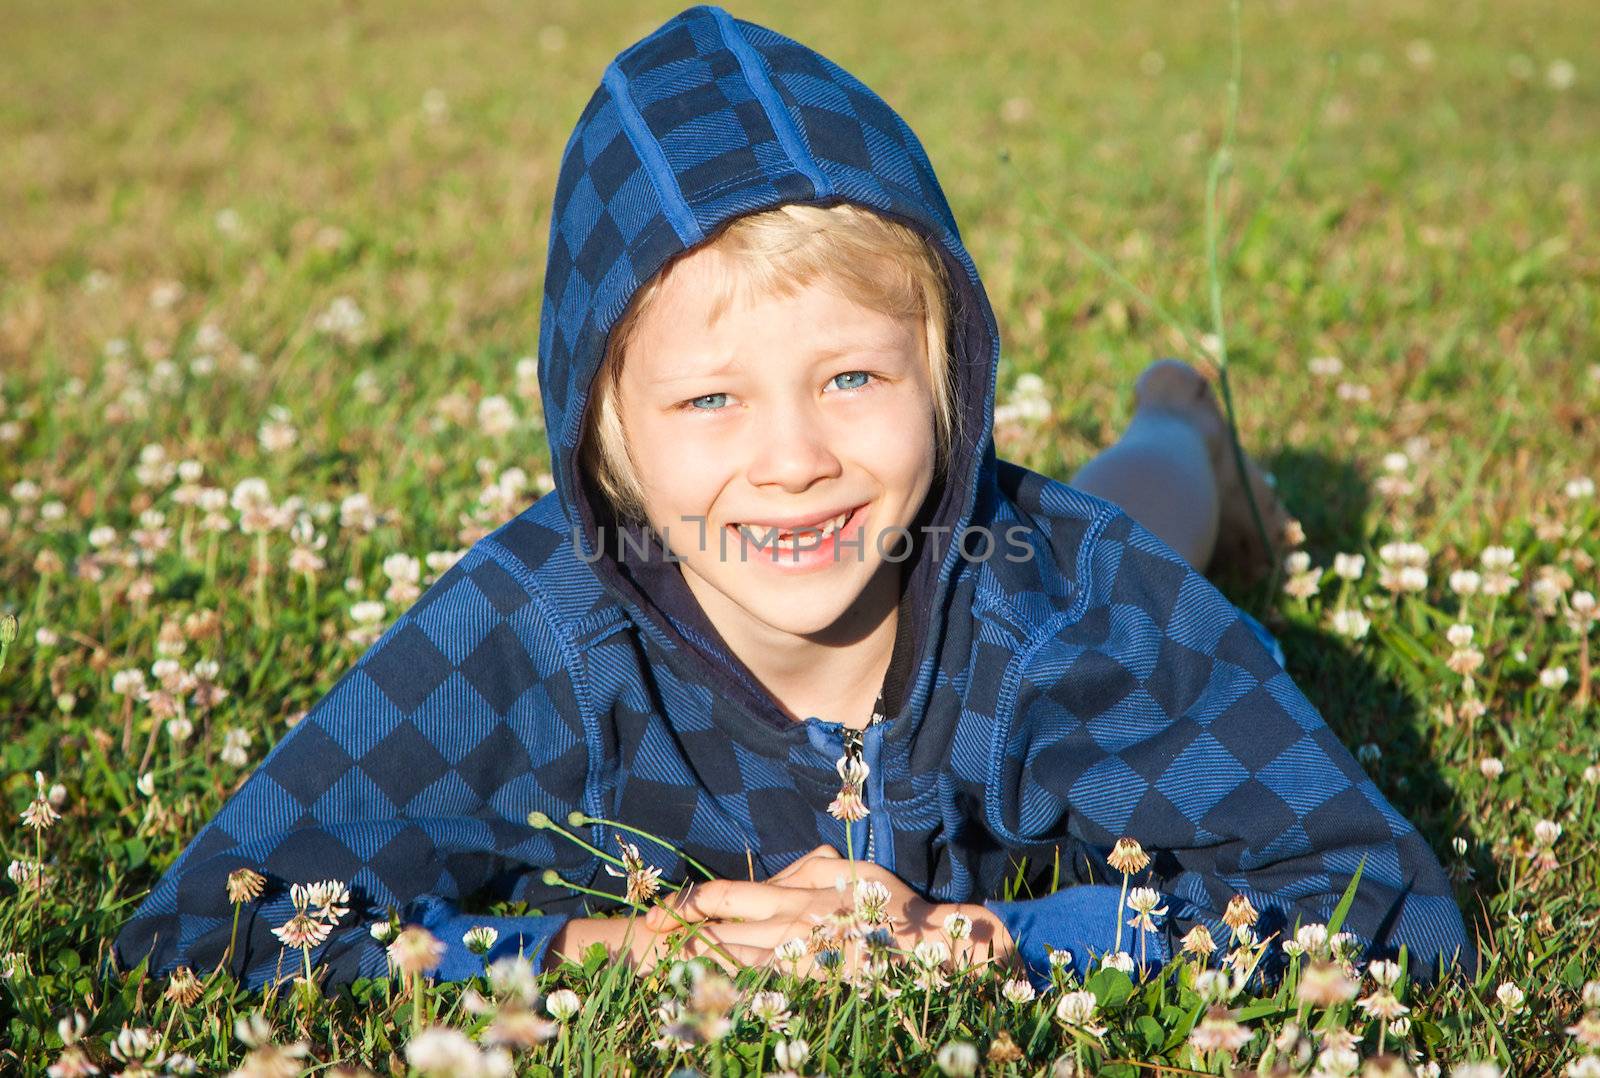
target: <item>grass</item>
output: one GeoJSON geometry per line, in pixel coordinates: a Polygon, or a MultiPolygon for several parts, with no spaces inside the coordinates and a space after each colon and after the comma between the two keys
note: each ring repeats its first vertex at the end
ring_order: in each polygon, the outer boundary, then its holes
{"type": "MultiPolygon", "coordinates": [[[[264,1009],[276,1044],[310,1046],[285,1072],[343,1064],[401,1072],[416,1018],[478,1032],[490,1022],[455,985],[422,992],[376,981],[345,997],[251,996],[215,978],[187,1005],[165,998],[166,984],[101,974],[109,940],[156,877],[280,733],[361,653],[350,608],[388,589],[384,558],[459,549],[540,492],[547,463],[536,399],[517,383],[516,359],[534,352],[548,210],[561,145],[609,56],[677,10],[671,6],[61,5],[25,0],[8,8],[0,123],[0,606],[21,621],[0,676],[0,786],[18,814],[35,797],[34,771],[66,791],[54,827],[5,833],[6,860],[44,857],[54,882],[45,890],[1,883],[0,1070],[37,1074],[63,1054],[58,1019],[82,1014],[78,1048],[108,1072],[124,1025],[216,1072],[245,1058],[234,1018],[264,1009]],[[226,489],[260,475],[277,501],[297,496],[327,541],[314,585],[285,567],[294,541],[272,534],[264,579],[252,573],[255,545],[236,530],[211,539],[169,468],[198,460],[204,485],[226,489]],[[213,659],[227,693],[180,743],[112,689],[116,670],[149,667],[181,638],[183,666],[213,659]],[[381,510],[371,530],[340,527],[338,503],[359,490],[381,510]],[[464,418],[499,394],[519,419],[499,436],[464,418]],[[275,405],[297,438],[274,453],[261,444],[275,405]],[[364,317],[344,333],[322,317],[342,296],[364,317]],[[515,466],[529,481],[487,497],[485,487],[515,466]],[[94,555],[92,527],[117,530],[94,555]],[[225,754],[230,729],[252,737],[225,754]]],[[[1120,431],[1136,371],[1213,329],[1213,280],[1224,294],[1231,387],[1244,445],[1270,464],[1306,531],[1315,594],[1235,590],[1284,639],[1291,674],[1461,880],[1458,896],[1486,960],[1477,981],[1401,993],[1412,1012],[1399,1044],[1444,1067],[1493,1060],[1507,1073],[1556,1074],[1586,1051],[1565,1029],[1583,1018],[1582,985],[1598,976],[1596,704],[1580,690],[1592,640],[1567,625],[1574,594],[1597,589],[1596,501],[1568,481],[1600,474],[1600,274],[1594,213],[1600,184],[1600,12],[1579,4],[1251,3],[1243,7],[1240,101],[1226,173],[1215,176],[1216,276],[1206,265],[1208,171],[1225,134],[1230,38],[1226,5],[744,5],[734,11],[812,43],[878,88],[924,138],[1007,336],[1004,392],[1026,373],[1044,377],[1049,417],[1000,429],[1001,454],[1062,478],[1120,431]],[[1493,544],[1511,548],[1517,584],[1501,598],[1458,594],[1448,581],[1493,544]],[[1378,582],[1379,548],[1396,539],[1420,542],[1429,556],[1427,588],[1396,596],[1378,582]],[[1372,625],[1360,640],[1332,631],[1336,610],[1361,610],[1372,625]],[[1479,649],[1471,717],[1455,651],[1479,649]],[[1537,820],[1561,824],[1551,867],[1540,867],[1537,820]],[[1330,571],[1338,552],[1367,555],[1356,582],[1330,571]],[[1457,621],[1475,627],[1466,649],[1446,638],[1457,621]],[[1526,996],[1518,1009],[1496,997],[1504,983],[1526,996]]],[[[1086,1039],[1054,1017],[1055,998],[1014,1005],[987,975],[892,1000],[779,979],[815,1069],[930,1071],[954,1040],[973,1044],[991,1073],[1041,1073],[1063,1056],[1110,1074],[1217,1073],[1233,1064],[1187,1039],[1205,1013],[1193,977],[1139,987],[1110,970],[1090,980],[1104,1037],[1086,1039]],[[1003,1032],[1024,1055],[1008,1064],[989,1054],[1003,1032]]],[[[704,1034],[716,1017],[715,980],[641,978],[595,959],[547,980],[578,992],[582,1008],[559,1036],[516,1055],[519,1073],[693,1067],[730,1074],[777,1070],[776,1041],[740,1004],[715,1047],[657,1049],[659,997],[682,998],[704,1034]]],[[[1354,1031],[1371,1058],[1381,1031],[1347,1004],[1306,1012],[1290,979],[1271,995],[1232,998],[1233,1018],[1253,1032],[1236,1065],[1253,1065],[1288,1023],[1354,1031]]],[[[522,997],[502,985],[494,1007],[514,1017],[522,997]]]]}

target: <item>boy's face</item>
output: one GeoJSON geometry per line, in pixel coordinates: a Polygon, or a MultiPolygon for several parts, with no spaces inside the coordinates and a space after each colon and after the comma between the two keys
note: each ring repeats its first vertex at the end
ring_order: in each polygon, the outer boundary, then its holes
{"type": "Polygon", "coordinates": [[[618,406],[643,492],[648,521],[678,557],[691,590],[722,633],[758,640],[780,633],[846,642],[874,626],[897,597],[898,565],[883,558],[902,556],[894,528],[909,528],[931,486],[935,465],[934,400],[919,319],[897,318],[860,306],[817,281],[786,297],[742,295],[712,323],[711,297],[735,263],[705,247],[680,261],[639,324],[622,368],[618,406]],[[776,525],[810,530],[781,546],[776,525]],[[842,516],[846,523],[836,536],[820,534],[842,516]]]}

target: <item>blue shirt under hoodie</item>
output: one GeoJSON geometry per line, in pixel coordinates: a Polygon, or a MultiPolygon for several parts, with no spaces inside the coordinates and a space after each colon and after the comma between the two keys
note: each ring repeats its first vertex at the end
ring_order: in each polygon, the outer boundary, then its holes
{"type": "MultiPolygon", "coordinates": [[[[1157,537],[1109,503],[995,457],[991,428],[1000,340],[992,308],[923,148],[903,119],[856,78],[809,47],[710,5],[675,15],[608,65],[563,152],[550,231],[538,355],[556,489],[481,541],[426,591],[285,737],[168,870],[116,941],[119,964],[211,969],[227,948],[233,919],[224,881],[240,866],[264,873],[268,890],[244,910],[233,968],[253,986],[297,965],[269,931],[290,917],[289,884],[331,878],[351,884],[354,911],[313,954],[333,983],[386,974],[385,953],[368,928],[391,909],[434,930],[449,947],[438,976],[460,979],[484,968],[460,941],[472,924],[501,930],[492,958],[519,950],[539,958],[564,919],[605,904],[544,880],[545,869],[586,888],[621,891],[591,853],[526,821],[533,809],[564,825],[573,810],[646,828],[727,878],[768,877],[820,843],[864,854],[937,902],[990,901],[1040,980],[1047,946],[1068,951],[1080,972],[1093,952],[1139,948],[1132,929],[1111,935],[1120,893],[1104,858],[1119,835],[1136,837],[1154,858],[1133,884],[1159,888],[1169,912],[1146,945],[1151,962],[1165,961],[1197,922],[1227,940],[1220,914],[1235,893],[1261,910],[1261,936],[1328,918],[1359,863],[1365,868],[1346,926],[1379,954],[1408,945],[1413,971],[1473,954],[1445,875],[1426,841],[1383,797],[1284,670],[1274,641],[1157,537]],[[733,218],[788,202],[869,206],[931,239],[953,280],[950,344],[963,433],[918,522],[918,542],[905,567],[896,652],[880,722],[865,731],[869,814],[851,836],[825,809],[838,790],[839,721],[791,720],[719,638],[672,564],[625,547],[577,462],[582,413],[610,330],[636,290],[670,259],[703,242],[733,218]],[[524,900],[545,915],[495,918],[464,911],[496,898],[524,900]],[[950,540],[970,526],[1006,539],[992,557],[950,540]],[[1020,863],[1029,899],[995,901],[1020,863]],[[1058,858],[1062,890],[1046,894],[1058,858]]],[[[641,841],[641,852],[671,880],[688,876],[671,851],[641,841]]],[[[615,850],[612,827],[587,825],[585,839],[615,850]]]]}

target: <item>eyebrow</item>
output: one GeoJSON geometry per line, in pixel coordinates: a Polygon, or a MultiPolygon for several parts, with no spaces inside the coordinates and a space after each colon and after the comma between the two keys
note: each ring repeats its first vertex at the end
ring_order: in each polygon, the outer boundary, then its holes
{"type": "MultiPolygon", "coordinates": [[[[866,341],[836,343],[822,348],[812,354],[808,363],[815,365],[852,352],[883,352],[892,350],[895,345],[887,341],[876,342],[866,341]]],[[[713,369],[659,377],[652,380],[656,385],[668,385],[680,382],[718,377],[732,373],[737,365],[737,360],[732,359],[713,369]]]]}

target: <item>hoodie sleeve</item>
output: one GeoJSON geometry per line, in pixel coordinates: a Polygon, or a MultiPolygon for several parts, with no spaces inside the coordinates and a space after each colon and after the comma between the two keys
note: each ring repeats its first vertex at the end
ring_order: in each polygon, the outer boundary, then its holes
{"type": "Polygon", "coordinates": [[[571,892],[542,883],[543,869],[554,868],[566,880],[581,881],[593,872],[590,854],[526,822],[530,811],[541,810],[558,822],[583,807],[589,754],[574,681],[578,667],[570,645],[554,631],[533,585],[523,583],[513,560],[497,561],[490,539],[479,544],[426,591],[276,746],[170,867],[120,934],[113,953],[125,970],[149,958],[149,973],[163,975],[180,965],[207,973],[233,948],[231,969],[252,988],[303,969],[304,956],[272,933],[295,915],[290,885],[331,879],[349,885],[351,902],[310,956],[332,984],[387,974],[386,951],[369,930],[391,915],[430,928],[448,947],[435,976],[456,980],[482,971],[484,961],[466,950],[460,936],[481,923],[500,933],[490,959],[519,951],[538,961],[564,915],[491,918],[461,912],[466,900],[512,899],[541,908],[571,900],[571,892]],[[249,868],[266,880],[260,896],[235,906],[229,897],[229,874],[249,868]]]}
{"type": "Polygon", "coordinates": [[[1260,915],[1253,927],[1258,939],[1273,937],[1262,971],[1274,975],[1281,942],[1301,924],[1327,923],[1359,864],[1362,875],[1343,929],[1354,934],[1369,958],[1392,954],[1405,945],[1413,978],[1429,979],[1439,963],[1476,963],[1445,872],[1417,830],[1389,804],[1236,608],[1165,543],[1114,506],[1081,547],[1077,578],[1085,583],[1076,610],[1024,656],[1011,689],[1016,705],[995,749],[1006,808],[991,802],[991,816],[1010,845],[1071,851],[1076,885],[1038,899],[987,904],[1006,924],[1036,981],[1047,977],[1047,947],[1070,952],[1072,966],[1083,974],[1095,956],[1120,949],[1152,966],[1169,960],[1194,925],[1205,924],[1222,954],[1233,938],[1222,917],[1234,895],[1243,895],[1260,915]],[[1121,876],[1105,860],[1118,837],[1137,838],[1152,861],[1127,884],[1159,891],[1157,932],[1128,926],[1134,911],[1121,908],[1121,876]]]}

